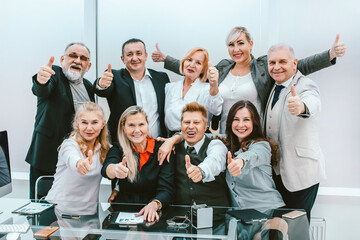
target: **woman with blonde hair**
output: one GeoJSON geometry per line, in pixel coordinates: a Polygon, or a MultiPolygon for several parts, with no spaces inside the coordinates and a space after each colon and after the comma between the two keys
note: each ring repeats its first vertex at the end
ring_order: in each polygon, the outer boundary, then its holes
{"type": "Polygon", "coordinates": [[[62,213],[85,215],[96,214],[96,208],[89,208],[86,203],[97,203],[98,199],[100,184],[102,178],[100,171],[104,162],[107,153],[110,148],[108,133],[104,112],[100,106],[91,102],[86,102],[77,109],[73,123],[73,130],[68,139],[64,140],[60,147],[54,180],[52,187],[47,195],[46,200],[51,201],[67,201],[63,202],[58,202],[56,209],[62,213]],[[71,202],[79,203],[84,202],[84,204],[76,204],[76,209],[72,208],[71,203],[66,204],[66,202],[71,202]]]}
{"type": "MultiPolygon", "coordinates": [[[[109,151],[106,157],[101,173],[104,177],[117,180],[116,184],[120,189],[113,202],[128,203],[143,203],[148,204],[136,215],[139,216],[143,215],[145,220],[149,222],[157,221],[159,217],[158,211],[164,206],[168,205],[172,202],[174,195],[174,168],[173,161],[166,162],[160,166],[157,159],[158,151],[162,143],[152,138],[149,129],[147,116],[142,107],[138,106],[131,106],[124,111],[119,120],[118,133],[118,137],[119,143],[115,142],[113,146],[109,151]]],[[[173,154],[169,157],[173,160],[173,154]]]]}

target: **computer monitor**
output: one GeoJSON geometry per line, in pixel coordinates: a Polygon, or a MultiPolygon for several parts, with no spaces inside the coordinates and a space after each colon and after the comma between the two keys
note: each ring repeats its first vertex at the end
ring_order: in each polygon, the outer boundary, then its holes
{"type": "Polygon", "coordinates": [[[11,172],[10,169],[10,160],[9,155],[8,138],[7,131],[3,131],[1,132],[0,133],[0,197],[1,197],[12,192],[11,172]]]}

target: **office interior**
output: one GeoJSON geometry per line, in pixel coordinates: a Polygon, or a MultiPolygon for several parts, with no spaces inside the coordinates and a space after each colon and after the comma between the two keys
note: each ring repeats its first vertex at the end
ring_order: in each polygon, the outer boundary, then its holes
{"type": "MultiPolygon", "coordinates": [[[[355,43],[360,37],[359,1],[314,0],[295,1],[279,0],[256,0],[252,1],[238,0],[221,1],[209,0],[184,0],[180,1],[146,0],[131,1],[121,0],[34,0],[30,1],[18,0],[5,0],[0,2],[0,29],[1,33],[0,56],[0,113],[0,131],[8,130],[9,144],[13,183],[13,192],[5,197],[28,198],[28,180],[29,166],[24,160],[31,140],[36,110],[36,98],[31,91],[31,78],[38,70],[40,66],[48,62],[50,56],[55,56],[55,64],[60,65],[60,58],[66,45],[71,42],[83,42],[90,47],[92,67],[85,77],[91,81],[99,78],[110,63],[115,70],[125,66],[120,60],[122,43],[132,37],[140,38],[146,43],[148,55],[146,67],[167,72],[171,81],[179,81],[181,77],[164,69],[162,63],[154,63],[151,58],[151,52],[155,50],[155,44],[158,43],[163,52],[180,59],[190,47],[199,46],[208,49],[211,61],[214,65],[228,56],[225,37],[233,26],[246,26],[254,40],[253,55],[257,57],[264,55],[272,44],[284,42],[292,46],[298,59],[329,49],[335,40],[336,34],[340,33],[340,41],[345,43],[347,48],[345,56],[338,59],[336,65],[309,75],[320,87],[322,102],[322,111],[319,120],[320,139],[326,162],[327,179],[321,182],[318,196],[311,216],[326,220],[326,239],[353,239],[356,234],[356,221],[360,211],[360,161],[359,157],[360,109],[357,105],[360,100],[360,82],[358,78],[360,71],[356,60],[360,52],[360,45],[355,43]]],[[[110,193],[109,181],[103,180],[99,200],[106,201],[110,193]]],[[[106,100],[99,98],[99,103],[108,111],[106,100]]]]}

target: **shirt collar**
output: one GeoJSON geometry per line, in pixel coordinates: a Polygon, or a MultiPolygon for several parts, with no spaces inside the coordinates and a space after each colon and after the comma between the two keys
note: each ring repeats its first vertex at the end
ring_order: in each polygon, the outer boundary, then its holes
{"type": "MultiPolygon", "coordinates": [[[[205,134],[202,139],[193,146],[191,147],[194,147],[196,151],[196,153],[200,153],[199,152],[205,140],[205,134]]],[[[185,149],[189,146],[191,146],[185,141],[184,140],[184,145],[185,149]]]]}
{"type": "Polygon", "coordinates": [[[287,80],[281,84],[275,84],[277,85],[281,85],[285,87],[286,89],[288,87],[294,78],[296,74],[296,72],[294,75],[287,80]]]}
{"type": "Polygon", "coordinates": [[[156,141],[152,138],[147,138],[147,146],[144,152],[139,152],[134,145],[133,147],[136,152],[143,153],[147,152],[152,153],[154,152],[155,142],[156,141]]]}

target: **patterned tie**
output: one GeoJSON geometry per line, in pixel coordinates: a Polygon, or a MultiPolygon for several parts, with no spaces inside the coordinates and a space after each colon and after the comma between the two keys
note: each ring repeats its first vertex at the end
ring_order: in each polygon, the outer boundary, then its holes
{"type": "Polygon", "coordinates": [[[272,109],[276,103],[278,101],[281,90],[285,87],[282,85],[276,85],[275,90],[275,91],[272,103],[271,108],[272,109]]]}
{"type": "Polygon", "coordinates": [[[196,154],[196,152],[195,148],[191,146],[187,146],[186,150],[187,154],[196,154]]]}

